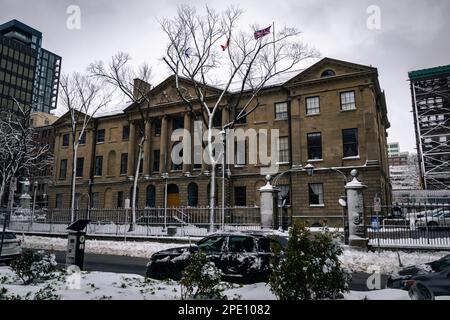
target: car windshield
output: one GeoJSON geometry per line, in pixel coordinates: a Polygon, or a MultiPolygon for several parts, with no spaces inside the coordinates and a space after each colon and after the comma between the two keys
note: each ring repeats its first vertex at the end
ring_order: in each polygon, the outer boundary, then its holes
{"type": "Polygon", "coordinates": [[[440,272],[450,267],[450,255],[447,255],[441,259],[430,263],[431,268],[436,272],[440,272]]]}
{"type": "Polygon", "coordinates": [[[223,244],[225,238],[222,236],[212,236],[214,237],[210,237],[200,240],[197,244],[198,246],[201,251],[213,251],[218,252],[222,251],[223,244]]]}
{"type": "Polygon", "coordinates": [[[433,213],[433,217],[437,217],[441,216],[444,212],[440,210],[438,211],[433,213]]]}

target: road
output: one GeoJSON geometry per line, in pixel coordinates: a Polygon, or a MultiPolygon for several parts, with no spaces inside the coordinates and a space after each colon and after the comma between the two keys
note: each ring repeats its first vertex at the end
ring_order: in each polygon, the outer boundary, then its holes
{"type": "MultiPolygon", "coordinates": [[[[86,253],[84,261],[84,270],[89,271],[95,271],[136,274],[145,276],[146,265],[149,259],[144,258],[140,258],[120,256],[93,254],[86,253]]],[[[367,284],[366,285],[367,280],[370,275],[365,273],[353,273],[351,282],[350,283],[350,290],[361,291],[368,291],[367,284]]],[[[57,262],[62,266],[65,262],[65,252],[60,252],[55,252],[57,262]]],[[[381,288],[385,288],[387,280],[387,276],[381,276],[381,288]]]]}

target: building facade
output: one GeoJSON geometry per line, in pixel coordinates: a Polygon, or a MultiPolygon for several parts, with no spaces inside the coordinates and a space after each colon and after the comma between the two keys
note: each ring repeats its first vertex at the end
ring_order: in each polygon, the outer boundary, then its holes
{"type": "MultiPolygon", "coordinates": [[[[377,194],[385,204],[391,201],[387,153],[386,130],[389,126],[384,95],[379,86],[377,68],[326,58],[305,70],[289,73],[287,78],[265,88],[259,97],[260,107],[237,123],[235,129],[279,129],[278,150],[279,178],[277,184],[286,201],[289,215],[293,218],[307,220],[311,223],[319,223],[326,219],[329,223],[342,225],[343,209],[338,203],[339,197],[345,195],[345,179],[353,168],[360,172],[359,178],[368,186],[364,196],[365,203],[370,205],[377,194]],[[314,173],[311,177],[303,170],[295,170],[308,164],[314,165],[314,173]]],[[[183,101],[179,100],[175,87],[175,79],[172,75],[148,93],[151,100],[150,107],[143,106],[149,115],[149,121],[145,123],[145,142],[138,186],[138,207],[163,207],[165,203],[165,184],[167,180],[167,205],[173,207],[208,206],[210,175],[210,167],[206,164],[172,164],[171,152],[176,143],[170,140],[172,132],[181,127],[193,133],[195,124],[193,115],[183,101]]],[[[125,198],[130,198],[137,152],[139,114],[135,105],[130,105],[121,112],[96,117],[91,123],[78,150],[78,159],[76,163],[76,189],[78,200],[88,193],[92,207],[123,207],[125,198]]],[[[246,147],[246,155],[236,156],[236,162],[227,166],[224,193],[227,206],[259,207],[259,188],[265,184],[265,176],[261,174],[262,164],[249,165],[250,148],[246,147]]],[[[51,207],[68,208],[70,201],[70,179],[72,170],[69,121],[66,114],[54,123],[55,137],[55,165],[53,185],[49,193],[49,203],[51,207]]],[[[237,110],[231,110],[225,100],[214,122],[219,129],[228,123],[237,110]]],[[[221,199],[222,192],[221,170],[219,166],[217,174],[217,199],[221,199]]],[[[212,100],[221,91],[211,86],[209,94],[212,100]]],[[[191,84],[186,81],[183,85],[187,91],[193,90],[191,84]]],[[[235,93],[229,91],[228,101],[235,98],[235,93]]],[[[247,137],[246,146],[254,142],[252,137],[247,137]]]]}
{"type": "Polygon", "coordinates": [[[421,174],[421,183],[424,189],[433,190],[450,190],[450,82],[450,66],[445,66],[409,72],[415,127],[417,148],[418,152],[421,174]]]}
{"type": "Polygon", "coordinates": [[[34,111],[49,112],[57,107],[57,102],[61,64],[61,57],[43,48],[42,47],[42,33],[19,21],[15,20],[10,21],[0,25],[0,37],[3,48],[0,54],[0,62],[4,64],[0,73],[0,81],[4,81],[3,85],[7,86],[8,92],[3,87],[3,93],[1,98],[6,100],[6,102],[2,102],[2,106],[10,104],[10,96],[16,97],[22,103],[32,106],[34,111]],[[5,72],[5,80],[1,79],[1,72],[5,72]]]}

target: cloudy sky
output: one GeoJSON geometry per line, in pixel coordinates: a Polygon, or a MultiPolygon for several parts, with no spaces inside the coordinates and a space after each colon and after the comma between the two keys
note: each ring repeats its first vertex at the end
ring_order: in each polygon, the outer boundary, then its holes
{"type": "Polygon", "coordinates": [[[386,91],[389,117],[392,127],[389,131],[389,141],[399,141],[404,151],[414,151],[415,147],[411,101],[407,77],[407,71],[450,64],[449,18],[450,0],[440,0],[295,0],[260,1],[252,0],[194,0],[188,1],[104,0],[0,0],[0,24],[15,18],[43,32],[43,46],[63,57],[63,72],[83,71],[90,62],[100,59],[105,60],[118,51],[128,52],[137,63],[145,61],[152,65],[155,75],[153,81],[158,82],[168,74],[161,59],[166,41],[157,20],[174,15],[177,5],[187,3],[201,7],[207,4],[217,10],[225,9],[228,5],[237,5],[245,11],[241,21],[245,25],[269,25],[274,21],[276,26],[295,26],[303,32],[303,40],[316,48],[325,56],[378,67],[381,85],[386,91]],[[76,4],[81,10],[81,29],[69,30],[66,23],[69,16],[66,8],[76,4]],[[371,16],[366,10],[373,4],[380,8],[380,29],[368,28],[367,21],[371,16]]]}

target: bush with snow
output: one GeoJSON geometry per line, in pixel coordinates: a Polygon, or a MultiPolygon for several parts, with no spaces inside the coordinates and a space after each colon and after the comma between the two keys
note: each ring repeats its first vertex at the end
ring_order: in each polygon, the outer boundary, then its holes
{"type": "Polygon", "coordinates": [[[56,268],[57,263],[54,254],[50,254],[44,251],[35,252],[26,248],[19,257],[15,259],[11,262],[11,268],[15,273],[23,282],[26,286],[27,285],[36,281],[39,281],[51,279],[54,275],[56,268]]]}
{"type": "Polygon", "coordinates": [[[343,292],[348,292],[348,286],[347,282],[349,278],[348,274],[340,265],[339,257],[342,253],[342,249],[338,240],[333,233],[327,232],[313,234],[302,224],[296,222],[290,230],[289,240],[286,248],[283,252],[278,248],[274,248],[275,254],[271,262],[271,272],[269,279],[271,290],[280,300],[302,300],[335,299],[341,297],[343,292]]]}
{"type": "Polygon", "coordinates": [[[213,262],[209,261],[206,255],[201,252],[199,252],[192,255],[190,264],[183,270],[180,282],[182,289],[182,298],[184,299],[188,298],[199,299],[225,299],[224,290],[228,288],[226,284],[221,282],[221,278],[223,274],[221,270],[217,268],[213,262]]]}

